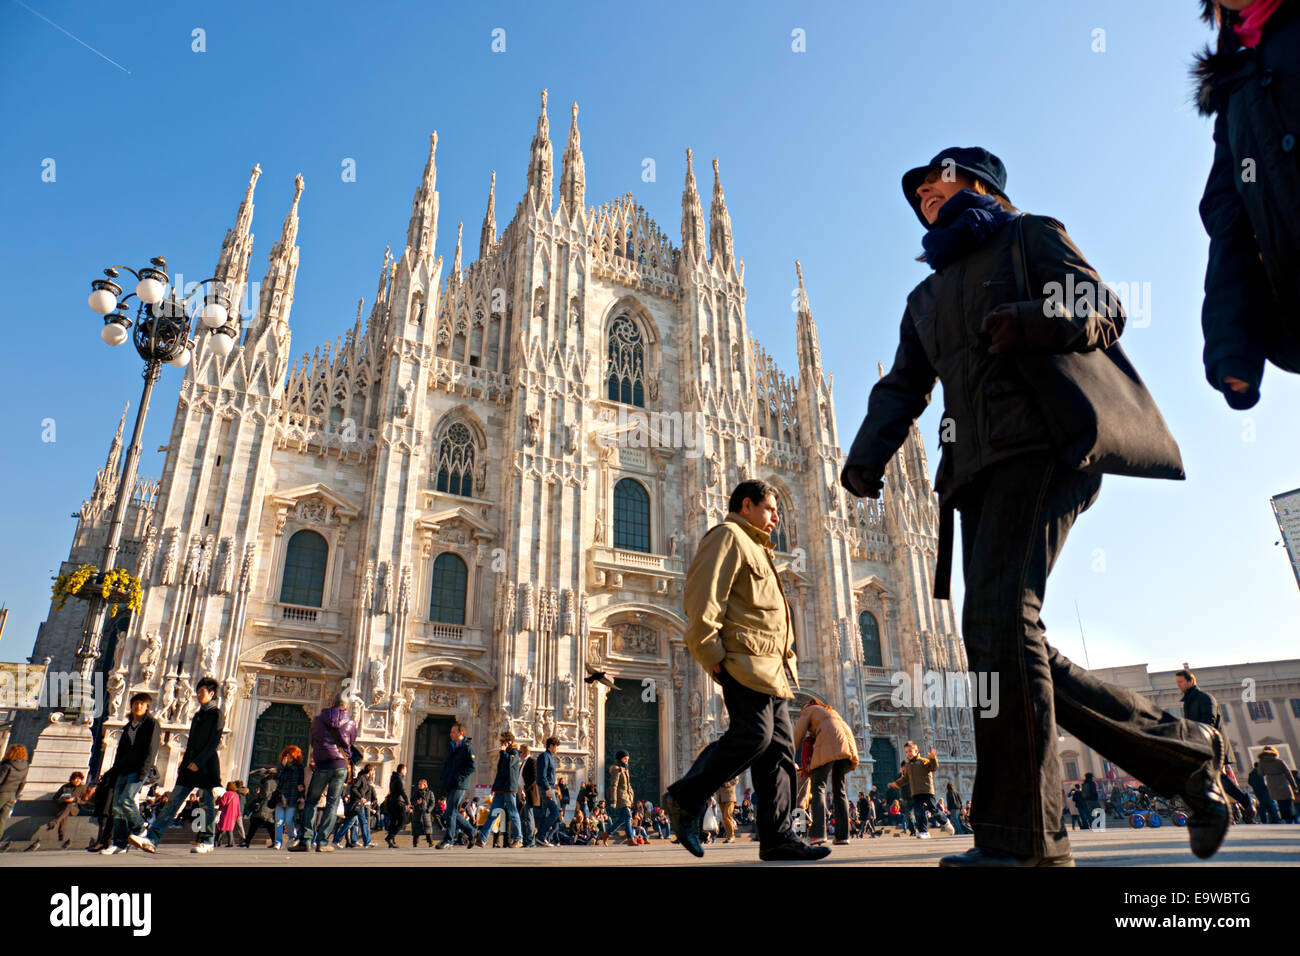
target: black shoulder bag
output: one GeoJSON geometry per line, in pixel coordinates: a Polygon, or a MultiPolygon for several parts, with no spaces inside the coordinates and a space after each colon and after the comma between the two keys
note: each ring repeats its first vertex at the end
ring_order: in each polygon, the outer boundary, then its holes
{"type": "MultiPolygon", "coordinates": [[[[1019,372],[1032,391],[1045,420],[1052,443],[1070,467],[1087,472],[1180,480],[1185,478],[1180,451],[1152,397],[1118,342],[1108,347],[1086,351],[1048,354],[1025,351],[1009,353],[1019,372]]],[[[1035,299],[1031,292],[1022,218],[1015,221],[1017,253],[1012,261],[1021,300],[1035,299]]]]}

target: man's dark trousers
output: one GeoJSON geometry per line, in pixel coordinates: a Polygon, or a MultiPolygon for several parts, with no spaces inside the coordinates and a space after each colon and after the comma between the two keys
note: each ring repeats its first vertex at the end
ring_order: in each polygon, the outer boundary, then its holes
{"type": "Polygon", "coordinates": [[[668,791],[686,813],[701,817],[708,798],[726,782],[749,769],[753,780],[756,826],[760,849],[773,847],[796,839],[791,828],[791,814],[796,792],[795,752],[787,700],[746,688],[728,673],[725,666],[719,676],[730,723],[725,734],[702,751],[686,775],[669,787],[668,791]]]}
{"type": "Polygon", "coordinates": [[[938,809],[934,794],[921,794],[912,798],[915,822],[918,833],[928,833],[927,813],[933,814],[940,826],[950,821],[948,817],[938,809]]]}
{"type": "Polygon", "coordinates": [[[810,833],[811,838],[826,839],[826,791],[828,776],[830,779],[834,806],[835,828],[834,836],[836,840],[847,840],[849,835],[849,816],[846,780],[851,761],[846,757],[814,768],[811,775],[812,805],[812,825],[810,833]]]}
{"type": "MultiPolygon", "coordinates": [[[[457,829],[465,829],[460,813],[460,804],[465,798],[466,788],[452,789],[447,796],[447,827],[444,841],[455,846],[457,834],[457,829]]],[[[470,838],[473,842],[473,833],[471,829],[470,838]]]]}
{"type": "Polygon", "coordinates": [[[1046,452],[1034,452],[990,464],[953,498],[961,517],[962,555],[966,594],[963,612],[963,636],[971,672],[982,681],[998,675],[997,710],[977,710],[974,722],[978,763],[970,810],[976,846],[1026,856],[1058,856],[1070,849],[1063,820],[1056,724],[1166,797],[1180,794],[1189,776],[1212,756],[1212,745],[1195,724],[1174,717],[1132,691],[1096,680],[1046,644],[1040,612],[1047,578],[1074,520],[1096,500],[1101,476],[1072,470],[1046,452]]]}

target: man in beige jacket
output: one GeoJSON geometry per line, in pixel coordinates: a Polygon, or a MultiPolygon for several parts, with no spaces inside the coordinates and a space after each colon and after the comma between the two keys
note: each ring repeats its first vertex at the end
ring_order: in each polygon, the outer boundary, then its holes
{"type": "Polygon", "coordinates": [[[666,807],[679,842],[695,856],[702,856],[701,822],[707,799],[727,781],[749,769],[754,782],[756,826],[762,860],[814,860],[829,855],[829,847],[811,847],[794,836],[791,813],[795,792],[794,740],[787,705],[798,685],[793,627],[773,560],[770,536],[779,521],[776,491],[764,481],[746,480],[732,492],[727,520],[704,534],[687,574],[684,603],[688,626],[682,638],[690,652],[721,686],[730,722],[725,735],[704,749],[686,775],[668,788],[666,807]]]}

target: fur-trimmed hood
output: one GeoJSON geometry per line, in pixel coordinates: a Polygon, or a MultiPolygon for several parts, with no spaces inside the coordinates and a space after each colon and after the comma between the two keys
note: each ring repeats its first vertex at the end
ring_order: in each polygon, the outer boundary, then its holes
{"type": "MultiPolygon", "coordinates": [[[[1219,6],[1214,0],[1199,0],[1202,21],[1217,27],[1218,35],[1215,47],[1207,45],[1195,56],[1191,74],[1195,86],[1194,97],[1198,111],[1205,116],[1212,116],[1223,106],[1218,93],[1219,82],[1239,69],[1251,52],[1242,47],[1232,27],[1239,21],[1239,13],[1219,6]]],[[[1284,0],[1283,4],[1274,14],[1270,24],[1278,24],[1294,15],[1300,6],[1300,0],[1284,0]]]]}

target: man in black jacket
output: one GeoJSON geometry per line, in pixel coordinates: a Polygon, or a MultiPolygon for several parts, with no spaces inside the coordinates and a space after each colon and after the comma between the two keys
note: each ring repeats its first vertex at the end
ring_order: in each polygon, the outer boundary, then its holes
{"type": "MultiPolygon", "coordinates": [[[[472,780],[476,762],[471,739],[465,736],[463,724],[455,722],[449,731],[450,747],[443,766],[441,781],[442,791],[446,795],[448,823],[444,838],[436,847],[441,849],[455,844],[458,825],[462,823],[459,809],[472,780]]],[[[473,847],[474,841],[472,835],[468,846],[473,847]]]]}
{"type": "Polygon", "coordinates": [[[522,788],[522,768],[518,751],[515,747],[513,733],[506,731],[500,736],[500,749],[496,773],[492,786],[492,797],[488,819],[481,828],[473,846],[486,847],[487,837],[498,817],[503,812],[507,815],[509,826],[509,847],[518,847],[522,845],[520,834],[521,823],[518,811],[517,795],[522,788]]]}
{"type": "Polygon", "coordinates": [[[148,693],[140,692],[131,696],[129,704],[129,720],[122,730],[112,767],[113,792],[109,811],[113,819],[113,842],[100,851],[104,856],[126,851],[129,834],[144,836],[146,825],[136,803],[137,794],[154,765],[160,737],[157,723],[149,712],[151,697],[148,693]]]}
{"type": "Polygon", "coordinates": [[[356,772],[354,779],[348,786],[344,804],[345,814],[343,819],[336,829],[332,841],[335,847],[340,846],[346,836],[349,840],[348,846],[355,846],[354,828],[359,828],[362,845],[367,848],[373,846],[369,822],[369,808],[374,804],[376,796],[372,783],[372,767],[368,764],[356,772]]]}
{"type": "MultiPolygon", "coordinates": [[[[1175,681],[1183,695],[1182,700],[1185,719],[1208,725],[1221,730],[1221,716],[1217,700],[1210,694],[1200,689],[1192,672],[1185,668],[1175,672],[1175,681]]],[[[1220,778],[1227,795],[1241,806],[1244,819],[1248,824],[1255,821],[1255,809],[1249,797],[1236,783],[1226,769],[1231,765],[1229,747],[1224,759],[1224,771],[1220,778]]]]}
{"type": "Polygon", "coordinates": [[[176,784],[161,810],[156,813],[147,834],[130,834],[131,843],[150,853],[156,852],[157,845],[191,791],[198,788],[200,803],[199,817],[201,837],[192,847],[192,853],[208,853],[214,849],[215,818],[212,791],[221,781],[219,756],[217,752],[224,726],[224,718],[217,702],[219,685],[215,678],[205,677],[196,684],[195,696],[201,706],[191,720],[186,748],[181,759],[176,784]]]}

